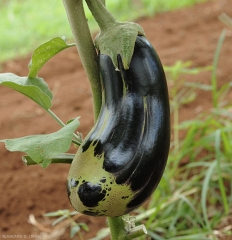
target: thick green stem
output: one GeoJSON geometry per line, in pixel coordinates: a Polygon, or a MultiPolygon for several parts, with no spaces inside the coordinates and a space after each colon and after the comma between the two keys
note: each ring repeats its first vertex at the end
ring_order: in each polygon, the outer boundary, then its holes
{"type": "Polygon", "coordinates": [[[86,0],[86,2],[91,12],[98,24],[101,30],[103,30],[109,27],[109,24],[113,24],[117,21],[116,20],[112,15],[105,7],[101,0],[86,0]]]}
{"type": "Polygon", "coordinates": [[[124,227],[125,227],[124,222],[122,219],[122,217],[114,217],[110,218],[109,216],[108,221],[108,223],[110,228],[111,234],[111,239],[114,240],[118,240],[122,239],[122,238],[125,234],[126,233],[124,227]]]}
{"type": "Polygon", "coordinates": [[[75,43],[81,60],[91,86],[93,98],[94,118],[96,120],[100,111],[102,98],[102,91],[101,87],[99,71],[97,61],[97,55],[92,39],[84,11],[83,4],[83,0],[63,0],[63,1],[67,14],[72,31],[75,43]]]}

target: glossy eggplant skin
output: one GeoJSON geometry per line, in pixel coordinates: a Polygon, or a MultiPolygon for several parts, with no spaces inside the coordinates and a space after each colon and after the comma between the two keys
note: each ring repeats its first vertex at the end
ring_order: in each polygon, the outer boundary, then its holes
{"type": "Polygon", "coordinates": [[[121,58],[118,56],[119,71],[116,71],[110,58],[107,55],[99,54],[99,64],[103,90],[102,108],[99,115],[98,120],[78,150],[71,166],[67,182],[69,199],[71,203],[76,210],[85,214],[96,216],[107,216],[111,217],[120,216],[130,212],[137,208],[145,202],[153,192],[159,183],[166,165],[170,143],[170,114],[168,92],[167,84],[164,71],[158,55],[149,42],[145,37],[138,36],[136,40],[134,51],[129,70],[124,70],[121,58]]]}

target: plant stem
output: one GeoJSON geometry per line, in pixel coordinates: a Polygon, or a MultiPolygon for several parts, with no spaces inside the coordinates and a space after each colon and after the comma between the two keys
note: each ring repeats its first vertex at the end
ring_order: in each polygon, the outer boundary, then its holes
{"type": "Polygon", "coordinates": [[[111,240],[118,240],[123,238],[121,237],[125,235],[124,225],[124,222],[122,218],[123,217],[108,217],[108,223],[110,228],[111,234],[111,240]]]}
{"type": "MultiPolygon", "coordinates": [[[[51,109],[47,109],[49,110],[46,110],[52,118],[56,120],[60,126],[64,127],[66,124],[54,113],[51,109]]],[[[82,140],[81,140],[79,136],[74,133],[73,132],[73,136],[75,139],[73,142],[78,145],[81,145],[82,140]]]]}
{"type": "MultiPolygon", "coordinates": [[[[51,159],[51,163],[60,163],[71,164],[74,158],[75,154],[73,154],[63,153],[58,156],[54,157],[51,159]]],[[[22,159],[25,165],[28,166],[32,165],[36,165],[39,164],[32,160],[29,156],[25,155],[27,156],[23,156],[22,159]]]]}
{"type": "Polygon", "coordinates": [[[65,124],[54,112],[50,109],[47,110],[47,111],[52,118],[55,119],[58,124],[63,127],[65,126],[65,124]]]}
{"type": "Polygon", "coordinates": [[[82,63],[86,73],[91,86],[93,98],[94,118],[96,120],[100,111],[102,98],[102,92],[99,71],[97,61],[97,55],[92,39],[91,35],[86,18],[83,6],[83,0],[63,0],[63,4],[64,4],[69,21],[72,31],[75,43],[82,63]]]}
{"type": "Polygon", "coordinates": [[[105,7],[105,0],[101,0],[102,3],[105,7]]]}
{"type": "Polygon", "coordinates": [[[117,21],[116,20],[112,15],[105,7],[101,0],[86,0],[86,2],[91,12],[98,24],[101,30],[107,29],[109,26],[109,24],[113,24],[117,21]]]}

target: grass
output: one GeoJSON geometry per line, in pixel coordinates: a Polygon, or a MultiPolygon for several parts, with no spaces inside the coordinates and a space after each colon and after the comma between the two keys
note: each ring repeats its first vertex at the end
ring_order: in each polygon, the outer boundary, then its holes
{"type": "MultiPolygon", "coordinates": [[[[32,51],[35,47],[52,38],[58,36],[65,36],[72,42],[72,35],[63,5],[62,1],[52,0],[46,1],[16,0],[0,1],[0,53],[1,51],[0,62],[5,61],[11,58],[18,57],[25,55],[32,51]]],[[[205,0],[184,0],[180,1],[176,0],[142,0],[138,1],[128,0],[109,0],[111,1],[106,1],[107,7],[119,20],[124,21],[134,19],[146,15],[152,15],[158,12],[168,11],[171,10],[186,6],[190,6],[198,2],[202,2],[205,0]]],[[[90,13],[87,10],[87,17],[92,31],[96,31],[97,27],[90,13]]]]}

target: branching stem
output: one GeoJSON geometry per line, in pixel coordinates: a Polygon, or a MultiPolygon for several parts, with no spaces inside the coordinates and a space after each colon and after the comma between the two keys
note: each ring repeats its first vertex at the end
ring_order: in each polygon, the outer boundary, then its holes
{"type": "MultiPolygon", "coordinates": [[[[51,117],[57,121],[60,126],[64,127],[66,125],[54,112],[50,109],[47,110],[47,111],[51,117]]],[[[73,132],[73,136],[75,140],[72,141],[77,145],[81,145],[82,140],[81,140],[79,136],[74,133],[73,132]]]]}

